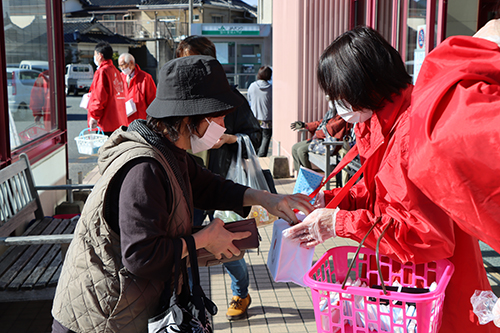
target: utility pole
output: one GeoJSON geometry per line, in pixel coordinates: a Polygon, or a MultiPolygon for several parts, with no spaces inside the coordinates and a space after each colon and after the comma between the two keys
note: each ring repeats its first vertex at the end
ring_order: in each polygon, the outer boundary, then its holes
{"type": "Polygon", "coordinates": [[[188,14],[189,12],[188,25],[188,30],[190,36],[191,34],[191,26],[193,22],[193,0],[189,0],[189,9],[188,14]]]}

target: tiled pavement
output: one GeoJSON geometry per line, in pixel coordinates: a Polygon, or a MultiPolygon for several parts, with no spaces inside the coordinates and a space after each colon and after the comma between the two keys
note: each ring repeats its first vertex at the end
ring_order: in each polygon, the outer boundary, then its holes
{"type": "MultiPolygon", "coordinates": [[[[311,295],[308,289],[291,283],[274,283],[266,266],[268,251],[272,234],[272,224],[258,229],[262,239],[260,251],[248,251],[245,256],[250,274],[250,287],[249,292],[252,298],[252,303],[248,311],[248,318],[242,320],[230,322],[226,320],[225,313],[232,295],[230,287],[230,278],[221,266],[200,269],[202,285],[209,298],[216,303],[220,312],[212,318],[215,331],[231,333],[294,332],[316,332],[314,314],[311,295]]],[[[4,333],[41,332],[49,332],[52,319],[50,312],[52,301],[40,302],[0,303],[0,332],[4,333]]],[[[491,277],[490,281],[496,294],[500,296],[500,256],[485,245],[482,246],[485,265],[491,277]]],[[[315,261],[330,248],[343,245],[357,245],[353,241],[339,238],[329,240],[315,249],[315,261]]],[[[275,179],[277,191],[283,194],[292,193],[295,182],[295,178],[275,179]]],[[[94,183],[98,176],[95,170],[86,177],[85,182],[94,183]]],[[[268,168],[269,158],[260,159],[263,168],[268,168]]]]}

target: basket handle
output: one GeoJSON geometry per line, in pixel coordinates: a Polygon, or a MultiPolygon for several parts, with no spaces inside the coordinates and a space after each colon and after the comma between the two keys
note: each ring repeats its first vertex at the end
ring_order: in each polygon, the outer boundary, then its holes
{"type": "MultiPolygon", "coordinates": [[[[85,131],[89,131],[89,132],[93,129],[89,128],[86,128],[84,129],[80,132],[79,137],[82,137],[84,135],[85,131]]],[[[104,134],[103,130],[99,127],[97,127],[97,134],[99,134],[104,135],[104,134]]]]}
{"type": "MultiPolygon", "coordinates": [[[[387,293],[381,270],[379,256],[379,248],[380,242],[387,230],[392,224],[395,221],[392,217],[389,222],[382,232],[377,241],[376,248],[376,257],[377,267],[381,283],[382,289],[385,296],[387,293]]],[[[364,242],[377,223],[382,219],[380,215],[375,222],[370,228],[364,237],[361,241],[356,251],[353,259],[350,264],[347,272],[346,277],[343,282],[341,288],[344,289],[347,281],[347,278],[351,272],[360,251],[364,242]]]]}

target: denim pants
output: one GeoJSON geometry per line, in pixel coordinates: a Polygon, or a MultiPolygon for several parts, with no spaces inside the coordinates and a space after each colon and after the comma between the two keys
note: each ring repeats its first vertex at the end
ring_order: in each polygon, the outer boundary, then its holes
{"type": "Polygon", "coordinates": [[[223,265],[231,279],[231,289],[234,296],[238,296],[242,298],[246,298],[248,294],[249,280],[249,275],[247,266],[244,258],[236,261],[225,263],[223,265]]]}

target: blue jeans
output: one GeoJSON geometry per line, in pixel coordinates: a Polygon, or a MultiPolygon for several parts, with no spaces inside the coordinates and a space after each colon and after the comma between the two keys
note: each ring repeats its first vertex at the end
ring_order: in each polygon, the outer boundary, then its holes
{"type": "Polygon", "coordinates": [[[247,266],[243,257],[242,259],[235,261],[222,264],[231,278],[231,287],[233,296],[238,296],[242,298],[246,298],[248,294],[249,280],[249,275],[247,266]]]}

